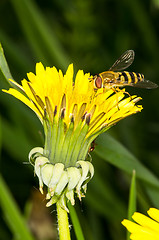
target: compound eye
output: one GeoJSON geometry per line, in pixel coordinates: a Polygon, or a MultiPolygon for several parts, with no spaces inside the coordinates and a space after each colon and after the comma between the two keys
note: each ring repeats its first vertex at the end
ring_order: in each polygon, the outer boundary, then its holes
{"type": "Polygon", "coordinates": [[[98,88],[102,88],[102,78],[99,76],[98,76],[95,81],[95,86],[98,88]]]}

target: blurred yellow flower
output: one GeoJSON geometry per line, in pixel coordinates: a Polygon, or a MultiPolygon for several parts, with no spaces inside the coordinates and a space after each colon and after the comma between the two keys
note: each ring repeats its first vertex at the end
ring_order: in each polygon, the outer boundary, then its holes
{"type": "Polygon", "coordinates": [[[131,234],[130,237],[130,239],[135,240],[159,240],[159,210],[154,208],[150,208],[147,212],[150,217],[148,217],[140,213],[136,212],[134,213],[132,217],[133,219],[136,223],[130,221],[125,219],[122,222],[122,223],[127,229],[131,234]]]}
{"type": "Polygon", "coordinates": [[[29,81],[22,79],[22,86],[11,80],[10,81],[13,87],[8,90],[2,90],[17,98],[31,108],[37,115],[41,121],[44,127],[45,137],[45,144],[44,148],[34,148],[29,155],[30,162],[35,166],[35,172],[39,179],[40,191],[43,192],[43,183],[48,187],[47,199],[50,199],[48,206],[60,200],[62,207],[66,209],[65,198],[69,200],[74,204],[74,191],[79,198],[83,197],[86,191],[88,181],[93,177],[94,169],[90,158],[87,157],[91,148],[91,144],[98,135],[104,132],[120,120],[128,116],[136,113],[142,111],[142,105],[135,105],[141,98],[136,96],[126,97],[124,90],[115,92],[111,89],[107,90],[102,88],[95,90],[93,82],[89,80],[91,75],[88,73],[84,74],[82,70],[78,71],[75,77],[75,83],[73,80],[73,64],[69,65],[66,73],[64,76],[61,70],[57,71],[56,67],[45,67],[40,63],[36,63],[36,74],[30,73],[27,74],[29,81]]]}

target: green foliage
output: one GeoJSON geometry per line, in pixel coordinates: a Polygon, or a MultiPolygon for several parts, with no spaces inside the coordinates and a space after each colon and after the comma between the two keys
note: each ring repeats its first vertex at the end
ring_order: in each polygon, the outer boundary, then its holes
{"type": "MultiPolygon", "coordinates": [[[[34,71],[36,62],[40,61],[49,66],[54,66],[66,70],[69,63],[73,62],[76,70],[80,68],[93,74],[107,70],[119,56],[127,49],[134,49],[136,54],[135,60],[129,71],[142,72],[148,80],[158,83],[159,70],[158,65],[158,40],[159,36],[158,21],[158,1],[141,1],[79,0],[72,1],[56,0],[52,1],[18,0],[0,1],[0,38],[12,75],[17,82],[26,77],[27,72],[34,71]]],[[[116,240],[125,239],[125,231],[120,222],[127,217],[127,210],[129,190],[132,171],[136,170],[136,182],[137,210],[144,212],[150,207],[159,207],[159,188],[158,171],[159,167],[158,154],[159,117],[158,102],[158,89],[152,90],[128,89],[129,93],[134,93],[142,97],[143,111],[137,115],[127,118],[120,123],[98,139],[96,148],[92,155],[95,172],[95,176],[89,184],[86,198],[76,206],[77,214],[70,208],[72,221],[77,237],[72,234],[72,239],[78,239],[79,236],[89,240],[102,239],[109,239],[116,240]]],[[[31,192],[34,187],[38,188],[38,183],[34,181],[33,167],[22,164],[27,161],[28,154],[32,147],[43,146],[43,130],[36,116],[23,104],[1,92],[0,96],[1,108],[1,129],[2,133],[1,176],[0,182],[1,192],[0,210],[4,218],[0,220],[1,239],[21,239],[16,236],[17,230],[22,239],[33,239],[25,226],[25,221],[22,215],[27,202],[31,197],[31,192]]],[[[8,88],[5,79],[11,77],[7,64],[0,50],[0,88],[8,88]]],[[[133,200],[135,197],[135,187],[133,188],[133,200]]],[[[56,218],[54,211],[51,218],[56,218]]]]}
{"type": "Polygon", "coordinates": [[[2,177],[1,175],[0,177],[0,193],[1,191],[0,198],[0,204],[2,208],[4,213],[4,217],[8,225],[12,231],[14,235],[15,240],[16,239],[23,240],[21,239],[28,240],[32,240],[34,239],[31,235],[27,227],[27,225],[24,221],[23,217],[19,211],[19,210],[14,200],[11,195],[7,186],[2,177]]]}
{"type": "Polygon", "coordinates": [[[10,71],[8,67],[8,65],[5,58],[2,46],[1,45],[0,43],[0,61],[1,65],[0,63],[0,69],[3,75],[7,82],[8,80],[8,79],[12,78],[10,71]]]}
{"type": "MultiPolygon", "coordinates": [[[[132,216],[133,214],[136,210],[136,173],[134,169],[133,171],[131,185],[129,196],[129,200],[128,211],[128,219],[132,221],[132,216]]],[[[130,234],[127,230],[127,240],[131,239],[130,238],[130,234]]]]}
{"type": "Polygon", "coordinates": [[[73,225],[77,240],[84,240],[84,238],[82,230],[80,225],[79,220],[74,207],[69,203],[69,209],[70,215],[73,225]]]}

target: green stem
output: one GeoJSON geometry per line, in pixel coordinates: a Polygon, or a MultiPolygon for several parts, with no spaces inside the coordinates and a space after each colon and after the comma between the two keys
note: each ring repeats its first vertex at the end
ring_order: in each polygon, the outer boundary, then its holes
{"type": "Polygon", "coordinates": [[[61,207],[59,201],[56,203],[57,209],[58,224],[59,230],[59,239],[62,240],[71,240],[69,227],[68,216],[67,211],[62,208],[61,207]]]}

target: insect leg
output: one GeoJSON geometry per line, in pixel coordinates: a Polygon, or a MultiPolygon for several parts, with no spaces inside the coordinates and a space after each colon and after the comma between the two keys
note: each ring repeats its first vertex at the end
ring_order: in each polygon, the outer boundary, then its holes
{"type": "Polygon", "coordinates": [[[125,93],[129,96],[132,101],[132,96],[128,93],[130,92],[126,92],[118,87],[116,87],[118,91],[125,93]]]}
{"type": "MultiPolygon", "coordinates": [[[[118,99],[117,92],[115,87],[112,87],[112,90],[115,92],[116,96],[117,106],[118,110],[120,110],[119,107],[118,103],[118,99]]],[[[119,87],[117,90],[120,91],[119,87]]]]}

